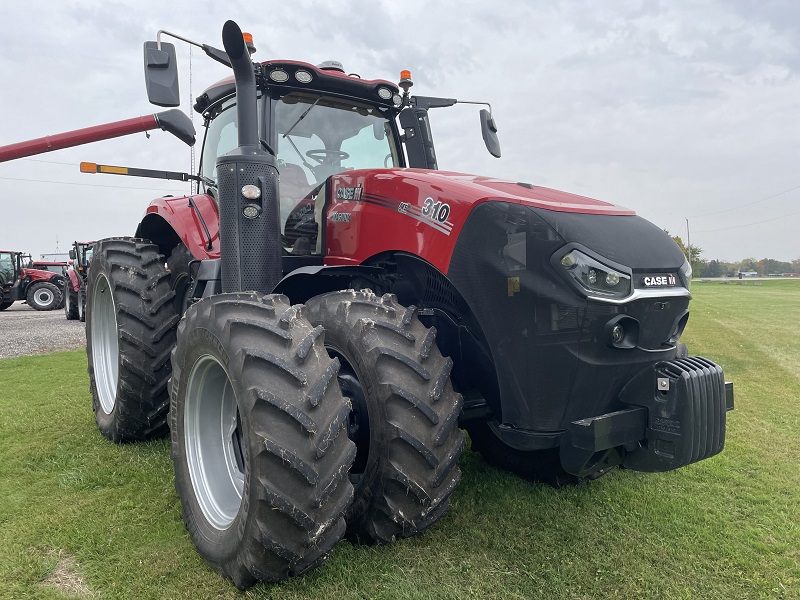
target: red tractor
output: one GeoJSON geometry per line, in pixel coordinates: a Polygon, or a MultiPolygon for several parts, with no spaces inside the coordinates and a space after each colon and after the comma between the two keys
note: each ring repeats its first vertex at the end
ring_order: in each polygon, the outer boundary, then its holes
{"type": "Polygon", "coordinates": [[[64,276],[68,266],[68,262],[56,261],[34,260],[30,259],[26,266],[31,269],[35,269],[44,271],[48,271],[64,276]]]}
{"type": "MultiPolygon", "coordinates": [[[[93,405],[99,430],[115,443],[170,435],[176,486],[188,530],[201,556],[241,588],[300,574],[320,565],[343,535],[357,542],[391,542],[426,529],[445,513],[460,478],[458,462],[468,430],[474,448],[494,463],[527,477],[562,483],[594,478],[615,467],[654,472],[674,469],[717,454],[724,446],[726,410],[733,407],[733,388],[713,361],[689,355],[679,340],[688,319],[690,268],[680,250],[664,231],[625,208],[527,183],[438,171],[428,110],[462,103],[454,99],[410,95],[411,75],[404,71],[399,84],[347,75],[340,64],[274,60],[252,63],[250,42],[231,20],[223,28],[224,51],[184,39],[233,69],[233,77],[210,86],[195,102],[206,126],[199,174],[179,174],[83,164],[84,171],[200,180],[202,193],[152,200],[133,237],[96,241],[87,284],[87,354],[93,405]]],[[[160,39],[143,48],[150,101],[161,106],[179,105],[174,47],[160,39]]],[[[0,149],[0,160],[120,134],[119,123],[0,149]]],[[[126,127],[126,133],[160,126],[193,143],[193,128],[181,112],[167,111],[126,127]]],[[[481,110],[482,135],[491,154],[500,155],[493,115],[481,110]]]]}
{"type": "Polygon", "coordinates": [[[0,298],[0,310],[4,310],[16,301],[22,300],[36,310],[41,311],[53,310],[59,308],[63,299],[62,293],[64,278],[63,274],[47,270],[25,266],[33,264],[29,256],[20,252],[0,250],[0,288],[2,288],[2,298],[0,298]]]}
{"type": "Polygon", "coordinates": [[[81,242],[75,241],[69,255],[71,263],[66,272],[65,277],[64,305],[65,315],[67,320],[79,319],[81,322],[85,321],[86,289],[87,280],[94,242],[81,242]]]}

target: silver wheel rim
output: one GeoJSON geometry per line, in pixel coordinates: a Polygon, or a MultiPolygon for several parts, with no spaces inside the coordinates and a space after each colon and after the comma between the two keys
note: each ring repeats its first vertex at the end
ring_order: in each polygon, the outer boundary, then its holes
{"type": "Polygon", "coordinates": [[[70,301],[69,296],[70,296],[69,292],[68,283],[65,287],[65,294],[64,303],[65,311],[68,315],[70,311],[70,301]]]}
{"type": "Polygon", "coordinates": [[[92,354],[95,383],[102,410],[107,414],[111,413],[115,405],[118,380],[119,348],[115,305],[109,282],[105,275],[99,275],[95,284],[92,296],[93,312],[91,322],[91,330],[92,354]]]}
{"type": "Polygon", "coordinates": [[[235,396],[230,380],[223,366],[212,356],[204,355],[194,364],[188,378],[184,409],[184,438],[189,472],[196,499],[206,519],[219,531],[229,527],[236,517],[241,505],[244,486],[244,475],[238,466],[236,457],[237,407],[235,396]]]}
{"type": "Polygon", "coordinates": [[[42,306],[46,306],[53,302],[54,296],[50,290],[46,288],[35,290],[34,295],[34,299],[36,303],[42,306]]]}

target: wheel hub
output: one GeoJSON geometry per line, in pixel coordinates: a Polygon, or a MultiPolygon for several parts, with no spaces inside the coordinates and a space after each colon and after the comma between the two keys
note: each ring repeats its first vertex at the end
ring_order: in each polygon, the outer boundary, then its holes
{"type": "Polygon", "coordinates": [[[92,347],[92,359],[96,386],[101,408],[106,414],[110,414],[115,407],[118,380],[119,360],[119,349],[115,303],[107,276],[100,274],[94,286],[92,301],[91,337],[92,347]]]}
{"type": "Polygon", "coordinates": [[[242,440],[241,422],[232,385],[225,369],[217,359],[206,354],[194,364],[188,378],[184,414],[184,438],[189,472],[196,499],[206,519],[218,530],[227,529],[235,519],[241,505],[244,486],[245,459],[242,440]]]}

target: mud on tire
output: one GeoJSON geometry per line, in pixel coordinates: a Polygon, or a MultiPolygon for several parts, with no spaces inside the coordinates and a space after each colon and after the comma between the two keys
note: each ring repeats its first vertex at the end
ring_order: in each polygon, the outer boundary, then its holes
{"type": "Polygon", "coordinates": [[[457,427],[463,400],[453,389],[450,380],[452,360],[442,356],[435,343],[436,328],[427,329],[416,317],[414,307],[402,307],[393,295],[377,296],[368,290],[358,291],[348,290],[314,297],[306,305],[311,324],[325,327],[325,344],[330,354],[342,362],[339,384],[355,405],[350,425],[350,436],[356,440],[358,453],[350,475],[355,487],[355,499],[347,514],[348,538],[359,543],[389,542],[415,534],[433,524],[447,509],[451,495],[460,480],[461,474],[457,463],[464,446],[464,433],[457,427]]]}
{"type": "Polygon", "coordinates": [[[146,240],[134,238],[110,238],[96,243],[87,284],[86,326],[88,370],[96,422],[103,435],[116,442],[150,439],[166,435],[168,431],[167,419],[169,406],[168,383],[171,373],[170,354],[175,344],[175,330],[179,319],[172,301],[174,297],[162,256],[155,245],[146,240]]]}
{"type": "Polygon", "coordinates": [[[189,307],[178,328],[171,386],[171,450],[175,471],[175,485],[181,500],[184,520],[198,552],[220,573],[231,578],[241,590],[259,581],[276,581],[304,573],[322,563],[345,532],[344,513],[354,494],[347,475],[356,451],[345,429],[351,407],[335,383],[340,363],[328,356],[323,345],[324,331],[307,323],[300,307],[291,307],[286,296],[251,293],[220,294],[202,300],[189,307]]]}

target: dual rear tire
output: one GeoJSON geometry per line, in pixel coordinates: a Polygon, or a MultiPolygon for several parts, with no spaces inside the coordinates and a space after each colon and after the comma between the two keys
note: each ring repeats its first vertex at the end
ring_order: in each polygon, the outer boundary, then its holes
{"type": "Polygon", "coordinates": [[[175,485],[181,500],[184,520],[198,552],[220,573],[231,578],[241,590],[259,581],[277,581],[307,572],[322,563],[345,532],[344,513],[354,494],[347,475],[357,450],[346,434],[350,403],[343,397],[336,382],[340,362],[329,357],[323,345],[324,331],[307,323],[300,307],[292,307],[285,296],[240,293],[217,295],[192,304],[178,328],[177,345],[172,357],[171,452],[175,470],[175,485]]]}
{"type": "Polygon", "coordinates": [[[423,327],[412,308],[401,307],[393,296],[378,297],[368,291],[336,292],[312,299],[305,309],[291,306],[284,296],[252,293],[222,294],[192,303],[181,320],[182,301],[171,283],[177,279],[154,244],[134,237],[98,241],[89,274],[87,313],[87,349],[93,405],[99,430],[114,442],[150,439],[171,432],[171,450],[184,521],[200,555],[242,590],[260,581],[277,581],[309,571],[323,562],[344,534],[356,542],[389,542],[423,531],[444,513],[461,475],[457,464],[465,439],[457,424],[463,402],[450,383],[451,359],[442,357],[435,344],[435,330],[423,327]]]}
{"type": "Polygon", "coordinates": [[[354,405],[350,420],[350,436],[357,443],[358,452],[349,476],[355,487],[355,498],[346,515],[348,539],[361,543],[387,543],[416,534],[433,524],[448,508],[451,495],[461,478],[458,460],[464,447],[464,433],[457,427],[463,400],[453,389],[450,378],[453,361],[441,355],[435,343],[436,330],[427,328],[417,319],[415,307],[402,307],[393,295],[376,296],[373,292],[348,290],[319,296],[307,301],[308,317],[312,324],[324,327],[326,348],[342,365],[339,376],[340,386],[354,405]]]}

